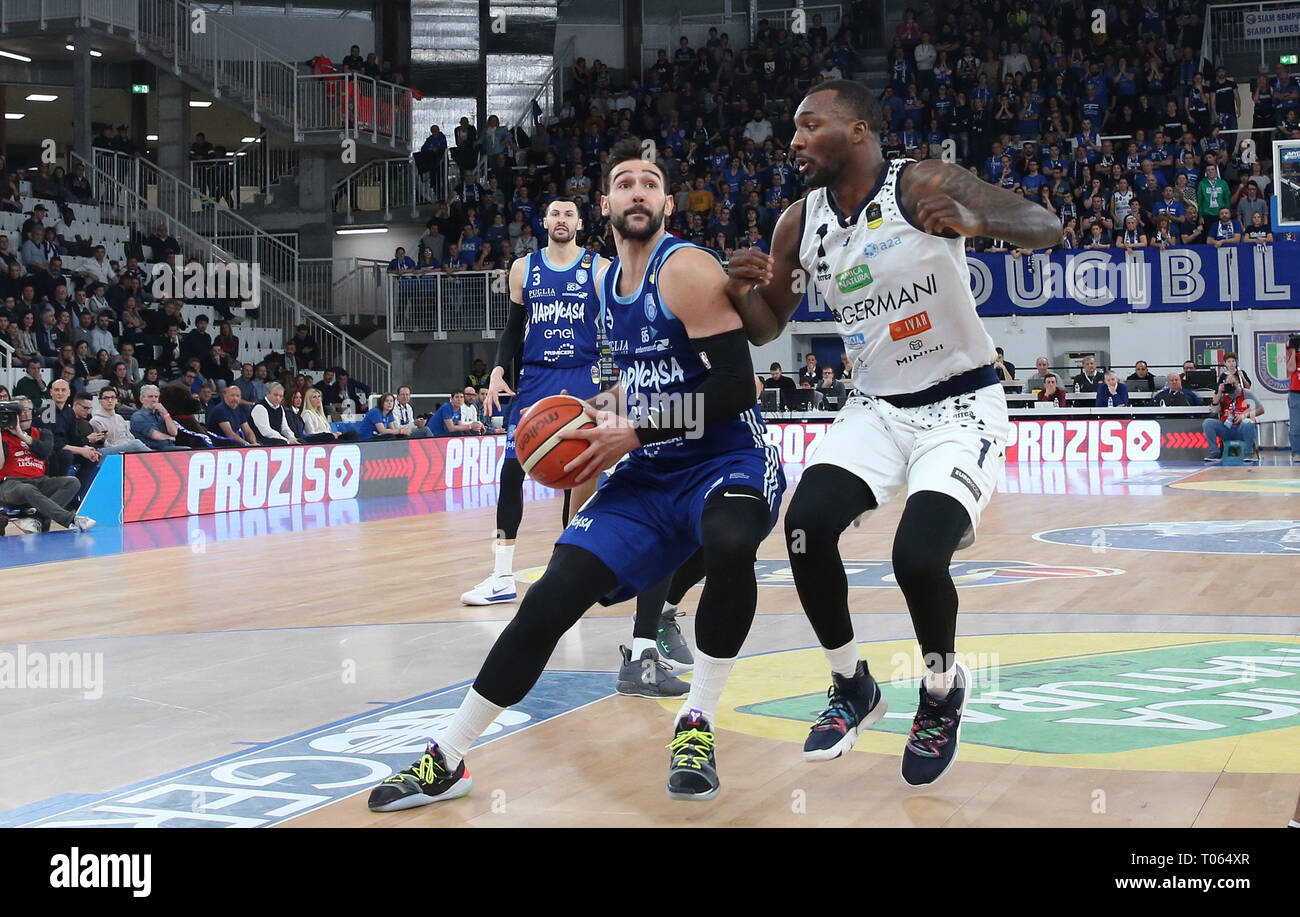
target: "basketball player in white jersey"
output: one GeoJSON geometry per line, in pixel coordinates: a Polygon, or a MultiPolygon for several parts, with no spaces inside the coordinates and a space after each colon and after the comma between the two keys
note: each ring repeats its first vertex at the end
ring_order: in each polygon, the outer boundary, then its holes
{"type": "Polygon", "coordinates": [[[775,229],[771,257],[754,248],[737,253],[729,265],[729,292],[753,340],[769,341],[778,335],[800,303],[804,277],[831,309],[852,365],[853,392],[806,469],[785,518],[787,545],[798,595],[833,669],[828,707],[814,723],[803,752],[806,760],[829,760],[849,751],[859,733],[885,716],[885,701],[856,648],[838,542],[849,522],[882,504],[907,494],[893,547],[893,570],[908,605],[926,665],[918,708],[901,762],[903,779],[912,786],[932,783],[944,774],[956,758],[961,717],[971,689],[970,672],[955,657],[957,594],[948,569],[954,551],[969,546],[998,479],[1009,429],[1006,401],[995,372],[995,347],[975,311],[962,237],[991,236],[1025,249],[1045,249],[1062,239],[1061,223],[1047,210],[943,161],[884,160],[880,147],[880,105],[868,89],[853,81],[831,80],[813,88],[797,109],[791,153],[811,192],[783,214],[775,229]]]}

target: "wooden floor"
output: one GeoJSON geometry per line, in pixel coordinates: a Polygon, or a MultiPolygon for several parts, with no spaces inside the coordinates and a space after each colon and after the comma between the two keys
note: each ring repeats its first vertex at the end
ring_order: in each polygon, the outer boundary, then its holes
{"type": "MultiPolygon", "coordinates": [[[[959,652],[988,657],[1005,693],[1050,665],[1100,685],[1105,667],[1153,665],[1163,672],[1204,672],[1169,660],[1207,648],[1292,662],[1239,690],[1254,693],[1217,713],[1219,728],[1110,726],[1094,735],[1117,746],[1050,747],[1048,732],[1017,735],[1014,716],[985,745],[964,734],[960,760],[939,785],[919,791],[902,784],[897,767],[917,681],[906,665],[914,643],[906,607],[896,586],[855,586],[849,594],[860,649],[878,679],[900,685],[886,731],[873,730],[842,760],[812,766],[799,760],[806,723],[769,705],[825,692],[825,665],[784,570],[783,539],[771,535],[760,550],[764,574],[755,624],[719,710],[718,757],[723,793],[709,804],[673,802],[664,793],[673,704],[613,695],[618,644],[630,640],[630,604],[592,611],[561,644],[550,664],[555,671],[608,672],[607,691],[469,753],[476,789],[463,800],[378,817],[365,810],[365,783],[348,796],[269,823],[350,826],[1281,826],[1300,794],[1300,654],[1300,626],[1294,606],[1297,558],[1283,554],[1227,554],[1123,549],[1106,537],[1065,545],[1033,537],[1047,530],[1171,522],[1300,519],[1300,467],[1191,470],[1172,486],[1112,488],[1106,493],[1000,492],[984,516],[977,544],[954,560],[985,563],[970,580],[1030,570],[1025,581],[960,587],[959,652]],[[1255,704],[1264,689],[1276,700],[1267,713],[1255,704]]],[[[92,701],[68,692],[0,691],[0,723],[11,751],[0,774],[0,811],[36,811],[54,796],[105,794],[471,680],[514,607],[465,608],[457,596],[487,574],[494,510],[485,508],[70,561],[13,569],[0,609],[0,648],[104,653],[104,697],[92,701]],[[60,763],[95,747],[97,767],[67,770],[60,763]]],[[[845,534],[841,554],[868,579],[888,557],[901,506],[889,506],[845,534]]],[[[527,504],[515,569],[541,567],[558,530],[558,501],[527,504]]],[[[693,616],[698,589],[683,604],[693,616]]]]}

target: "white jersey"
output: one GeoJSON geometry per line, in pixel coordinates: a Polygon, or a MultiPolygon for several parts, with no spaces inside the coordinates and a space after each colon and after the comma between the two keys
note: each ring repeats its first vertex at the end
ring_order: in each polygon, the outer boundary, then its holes
{"type": "Polygon", "coordinates": [[[917,227],[899,205],[896,192],[899,175],[914,159],[897,159],[888,163],[875,189],[855,213],[846,219],[829,199],[826,188],[814,189],[805,199],[799,251],[800,262],[833,315],[852,365],[852,384],[857,391],[872,396],[918,393],[961,373],[991,365],[995,359],[994,343],[977,315],[962,238],[932,236],[917,227]]]}

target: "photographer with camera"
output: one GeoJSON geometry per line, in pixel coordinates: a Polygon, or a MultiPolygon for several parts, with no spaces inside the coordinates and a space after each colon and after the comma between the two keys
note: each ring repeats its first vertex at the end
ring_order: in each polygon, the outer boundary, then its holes
{"type": "Polygon", "coordinates": [[[1215,447],[1219,439],[1225,444],[1231,440],[1243,440],[1243,459],[1249,462],[1255,462],[1255,444],[1257,436],[1257,426],[1252,419],[1256,411],[1255,406],[1246,398],[1235,373],[1229,373],[1224,382],[1220,384],[1213,398],[1212,406],[1219,408],[1220,420],[1208,419],[1203,422],[1203,432],[1211,451],[1204,461],[1216,461],[1221,458],[1223,446],[1215,447]]]}
{"type": "Polygon", "coordinates": [[[30,400],[22,398],[17,401],[0,403],[0,503],[16,507],[30,506],[37,511],[37,517],[14,520],[14,525],[27,534],[36,534],[48,527],[41,519],[57,522],[67,528],[75,528],[81,533],[95,526],[95,520],[77,515],[65,508],[75,499],[81,484],[76,477],[46,477],[46,462],[54,452],[52,439],[42,439],[40,430],[32,428],[32,413],[30,400]]]}
{"type": "Polygon", "coordinates": [[[1300,461],[1300,370],[1297,366],[1297,357],[1300,352],[1300,335],[1290,335],[1286,352],[1286,369],[1289,379],[1289,392],[1288,397],[1290,424],[1290,441],[1292,463],[1300,461]]]}

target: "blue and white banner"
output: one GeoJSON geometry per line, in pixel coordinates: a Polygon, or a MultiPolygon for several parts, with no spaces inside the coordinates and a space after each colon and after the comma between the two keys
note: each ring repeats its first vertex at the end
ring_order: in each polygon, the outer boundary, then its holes
{"type": "MultiPolygon", "coordinates": [[[[968,254],[972,289],[981,317],[1020,315],[1117,314],[1132,312],[1216,311],[1230,308],[1282,309],[1295,307],[1293,297],[1300,292],[1300,243],[1280,242],[1270,245],[1191,246],[1162,250],[1148,248],[1127,252],[1122,249],[1056,251],[1017,257],[1006,254],[968,254]]],[[[830,320],[831,312],[818,293],[810,292],[797,310],[793,320],[830,320]]],[[[865,298],[876,292],[868,287],[860,294],[865,298]]]]}

